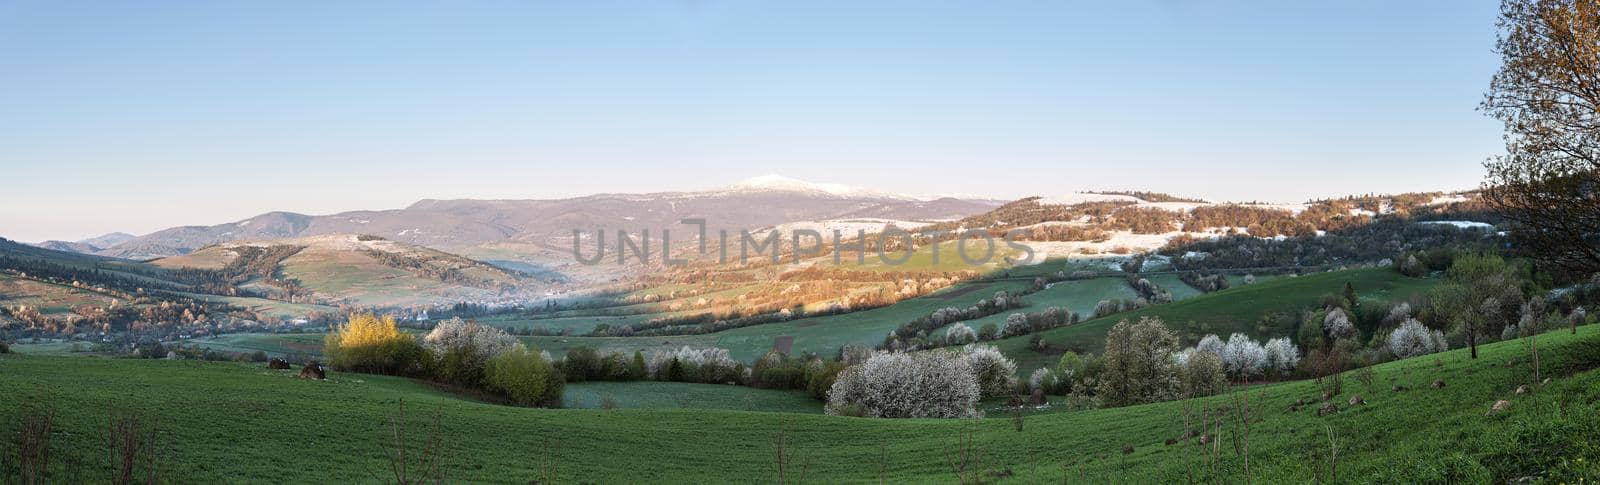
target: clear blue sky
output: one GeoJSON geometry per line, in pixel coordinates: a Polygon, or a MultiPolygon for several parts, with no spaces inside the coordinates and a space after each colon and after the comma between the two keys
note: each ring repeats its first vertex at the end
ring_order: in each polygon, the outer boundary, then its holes
{"type": "Polygon", "coordinates": [[[0,12],[0,236],[22,240],[75,239],[115,230],[142,233],[173,225],[225,223],[273,209],[315,213],[400,207],[423,197],[525,198],[707,188],[766,173],[915,193],[980,193],[1006,197],[1100,189],[1149,189],[1219,199],[1294,200],[1351,193],[1474,188],[1483,159],[1501,151],[1498,125],[1474,110],[1499,60],[1492,52],[1496,1],[1327,2],[1260,1],[719,2],[486,1],[482,2],[100,2],[5,0],[0,12]]]}

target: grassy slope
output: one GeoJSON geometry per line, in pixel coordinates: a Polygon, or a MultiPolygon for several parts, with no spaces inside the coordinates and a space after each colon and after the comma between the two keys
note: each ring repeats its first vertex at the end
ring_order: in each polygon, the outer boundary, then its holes
{"type": "Polygon", "coordinates": [[[822,412],[822,403],[811,398],[802,391],[783,391],[756,389],[748,387],[712,384],[695,384],[644,381],[640,382],[592,382],[568,384],[565,391],[565,406],[569,408],[588,409],[600,409],[604,399],[609,397],[615,400],[619,409],[707,409],[793,412],[817,414],[822,412]]]}
{"type": "Polygon", "coordinates": [[[1145,316],[1159,317],[1176,330],[1190,343],[1209,332],[1225,337],[1234,332],[1243,332],[1257,338],[1293,335],[1294,328],[1270,329],[1270,335],[1263,335],[1256,329],[1263,315],[1282,312],[1293,314],[1316,307],[1325,293],[1339,293],[1348,281],[1362,298],[1393,301],[1424,291],[1436,284],[1435,280],[1408,278],[1386,267],[1320,273],[1293,278],[1280,278],[1194,297],[1168,304],[1152,306],[1137,311],[1112,315],[1088,321],[1075,326],[1050,330],[1043,333],[1045,342],[1053,348],[1042,353],[1029,348],[1026,336],[997,341],[996,346],[1016,360],[1023,375],[1043,366],[1052,365],[1062,349],[1100,353],[1105,334],[1120,320],[1136,321],[1145,316]]]}
{"type": "MultiPolygon", "coordinates": [[[[55,402],[58,432],[52,437],[55,463],[82,462],[92,478],[108,474],[102,435],[108,404],[153,414],[166,453],[165,476],[198,482],[311,482],[370,481],[385,468],[385,421],[404,399],[413,442],[422,441],[431,411],[438,411],[448,436],[445,466],[453,480],[523,482],[536,478],[548,439],[558,481],[692,483],[769,481],[775,431],[785,427],[794,451],[807,457],[809,478],[829,482],[876,481],[880,446],[888,453],[884,478],[898,482],[954,481],[944,457],[955,448],[961,428],[969,425],[986,464],[1011,471],[1010,482],[1141,480],[1155,482],[1185,481],[1188,466],[1200,466],[1203,455],[1189,444],[1162,445],[1183,430],[1183,402],[1033,416],[1019,434],[1008,420],[884,420],[757,412],[700,410],[542,410],[505,407],[464,400],[403,379],[337,374],[327,382],[304,381],[251,364],[0,355],[0,409],[15,410],[27,402],[55,402]],[[1135,450],[1123,456],[1124,443],[1135,450]]],[[[1326,460],[1330,431],[1339,445],[1339,478],[1366,482],[1502,481],[1566,463],[1593,476],[1600,427],[1595,389],[1600,387],[1600,373],[1588,370],[1600,364],[1600,326],[1587,326],[1575,337],[1561,332],[1540,336],[1544,374],[1559,377],[1535,395],[1513,395],[1515,385],[1532,381],[1523,341],[1485,345],[1480,360],[1468,360],[1464,350],[1378,366],[1371,390],[1346,377],[1346,394],[1361,393],[1369,404],[1341,407],[1337,415],[1317,418],[1312,405],[1290,413],[1289,404],[1321,393],[1315,383],[1302,381],[1253,388],[1249,397],[1255,419],[1248,438],[1252,477],[1268,483],[1307,483],[1326,460]],[[1512,400],[1512,411],[1488,418],[1483,413],[1496,398],[1512,400]],[[1449,383],[1443,390],[1427,388],[1435,378],[1449,383]],[[1391,384],[1409,385],[1410,392],[1388,392],[1391,384]],[[1490,471],[1491,476],[1447,474],[1490,471]]],[[[1243,480],[1242,461],[1232,445],[1235,427],[1225,425],[1215,481],[1243,480]]],[[[1227,406],[1243,396],[1238,392],[1194,402],[1196,406],[1227,406]]]]}

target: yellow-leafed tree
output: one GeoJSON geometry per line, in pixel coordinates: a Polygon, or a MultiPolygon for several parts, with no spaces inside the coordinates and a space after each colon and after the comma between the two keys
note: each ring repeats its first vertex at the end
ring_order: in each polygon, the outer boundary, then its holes
{"type": "Polygon", "coordinates": [[[409,375],[421,372],[424,368],[425,353],[414,336],[400,331],[393,317],[388,315],[380,317],[370,313],[350,315],[346,323],[336,327],[325,336],[324,343],[324,353],[335,370],[396,375],[409,375]]]}

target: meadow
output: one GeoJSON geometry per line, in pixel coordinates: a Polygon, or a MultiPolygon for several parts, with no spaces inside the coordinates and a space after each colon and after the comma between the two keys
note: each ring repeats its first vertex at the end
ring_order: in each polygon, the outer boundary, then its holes
{"type": "MultiPolygon", "coordinates": [[[[821,482],[951,482],[957,479],[950,460],[971,463],[966,473],[1002,483],[1142,481],[1147,482],[1499,482],[1528,477],[1560,482],[1596,477],[1600,437],[1600,372],[1600,326],[1590,325],[1569,336],[1565,330],[1537,336],[1538,368],[1526,339],[1480,346],[1481,359],[1471,360],[1463,349],[1375,366],[1369,380],[1347,372],[1332,415],[1318,417],[1315,405],[1292,407],[1296,402],[1318,403],[1324,387],[1311,380],[1255,385],[1208,398],[1108,409],[1040,414],[1026,418],[1021,429],[1005,414],[976,420],[872,419],[778,412],[702,409],[527,409],[483,403],[402,378],[335,373],[326,381],[308,381],[256,364],[0,354],[0,408],[17,415],[8,426],[44,406],[55,410],[51,476],[63,481],[97,481],[111,473],[104,442],[108,410],[142,415],[143,425],[156,431],[160,474],[167,480],[206,482],[373,482],[390,480],[391,419],[401,420],[414,460],[431,436],[442,440],[441,469],[451,481],[502,482],[681,483],[777,481],[773,456],[792,457],[786,480],[821,482]],[[1200,426],[1200,415],[1248,409],[1248,426],[1231,416],[1214,426],[1200,426]],[[1184,430],[1208,428],[1213,445],[1202,446],[1184,430]],[[1510,410],[1486,415],[1492,402],[1509,400],[1510,410]],[[1513,392],[1519,385],[1532,385],[1530,394],[1513,392]],[[1539,387],[1534,373],[1552,380],[1539,387]],[[1345,404],[1358,394],[1366,404],[1345,404]]],[[[575,394],[616,392],[619,401],[648,402],[660,391],[639,386],[599,386],[575,394]]],[[[738,395],[707,395],[737,401],[738,395]]]]}

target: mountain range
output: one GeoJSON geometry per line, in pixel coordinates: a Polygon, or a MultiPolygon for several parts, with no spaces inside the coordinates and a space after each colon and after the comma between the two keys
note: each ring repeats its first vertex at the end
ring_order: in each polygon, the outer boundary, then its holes
{"type": "Polygon", "coordinates": [[[701,191],[634,194],[601,194],[561,199],[493,200],[471,199],[424,199],[400,209],[351,211],[327,215],[310,215],[288,212],[269,212],[234,222],[173,227],[138,236],[116,233],[76,242],[48,241],[35,245],[51,249],[127,259],[146,260],[188,254],[216,244],[238,241],[263,241],[337,234],[363,234],[459,254],[525,272],[538,272],[570,262],[573,231],[626,230],[635,234],[646,229],[658,235],[663,228],[687,235],[699,228],[680,224],[681,219],[704,218],[707,230],[752,231],[787,223],[839,219],[878,219],[898,221],[932,221],[957,219],[991,210],[1005,202],[993,199],[913,196],[835,184],[820,184],[774,175],[753,178],[725,187],[701,191]]]}

